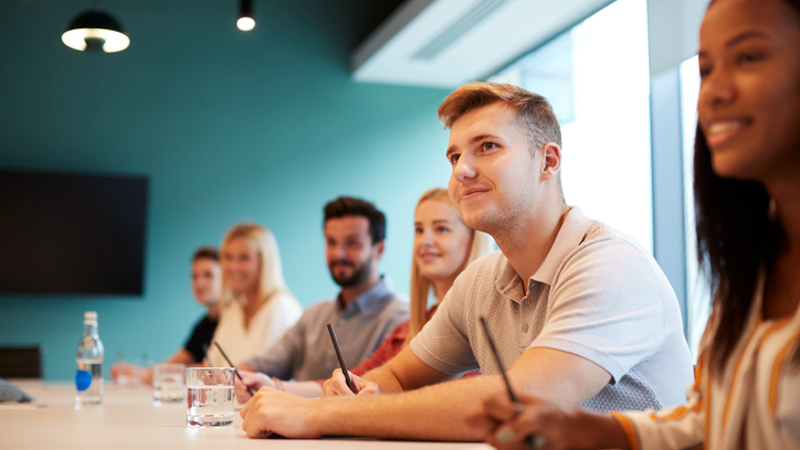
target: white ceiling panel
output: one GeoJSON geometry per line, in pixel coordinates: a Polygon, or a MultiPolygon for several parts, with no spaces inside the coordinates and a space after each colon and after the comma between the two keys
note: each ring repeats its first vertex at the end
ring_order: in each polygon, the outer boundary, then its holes
{"type": "Polygon", "coordinates": [[[546,41],[569,26],[579,21],[608,4],[608,0],[408,0],[396,11],[354,51],[351,62],[354,79],[365,82],[450,88],[484,77],[501,68],[525,52],[546,41]]]}

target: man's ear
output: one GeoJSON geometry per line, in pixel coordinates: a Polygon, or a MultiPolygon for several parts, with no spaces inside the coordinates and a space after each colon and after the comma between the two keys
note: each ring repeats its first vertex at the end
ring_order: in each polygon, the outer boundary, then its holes
{"type": "Polygon", "coordinates": [[[548,142],[541,148],[542,158],[542,163],[541,167],[542,175],[542,180],[548,180],[557,176],[560,170],[561,162],[561,150],[558,144],[552,142],[548,142]]]}
{"type": "Polygon", "coordinates": [[[383,240],[374,245],[374,247],[377,258],[381,257],[384,251],[385,247],[385,240],[383,240]]]}

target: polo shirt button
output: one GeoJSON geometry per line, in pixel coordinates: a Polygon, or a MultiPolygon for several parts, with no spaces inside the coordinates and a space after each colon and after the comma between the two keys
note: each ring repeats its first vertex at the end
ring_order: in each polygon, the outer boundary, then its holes
{"type": "Polygon", "coordinates": [[[529,328],[527,324],[525,325],[523,325],[522,330],[525,333],[527,333],[529,328]]]}

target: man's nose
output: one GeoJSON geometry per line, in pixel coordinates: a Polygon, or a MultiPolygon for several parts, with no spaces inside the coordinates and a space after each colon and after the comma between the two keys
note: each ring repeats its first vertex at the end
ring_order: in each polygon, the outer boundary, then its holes
{"type": "Polygon", "coordinates": [[[470,179],[475,177],[476,173],[474,162],[474,158],[467,154],[462,154],[458,160],[453,168],[453,173],[452,175],[454,179],[460,182],[470,179]]]}
{"type": "Polygon", "coordinates": [[[331,255],[333,259],[340,259],[345,255],[344,246],[345,245],[338,244],[334,244],[329,247],[330,255],[331,255]]]}

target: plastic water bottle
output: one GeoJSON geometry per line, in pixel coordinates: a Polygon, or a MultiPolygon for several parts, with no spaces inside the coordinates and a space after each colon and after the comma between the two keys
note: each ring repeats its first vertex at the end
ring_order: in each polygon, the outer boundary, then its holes
{"type": "Polygon", "coordinates": [[[104,357],[103,345],[98,335],[97,312],[89,311],[84,314],[84,334],[79,344],[76,356],[77,369],[75,379],[77,391],[76,400],[76,409],[100,405],[102,401],[103,388],[102,364],[104,357]]]}

